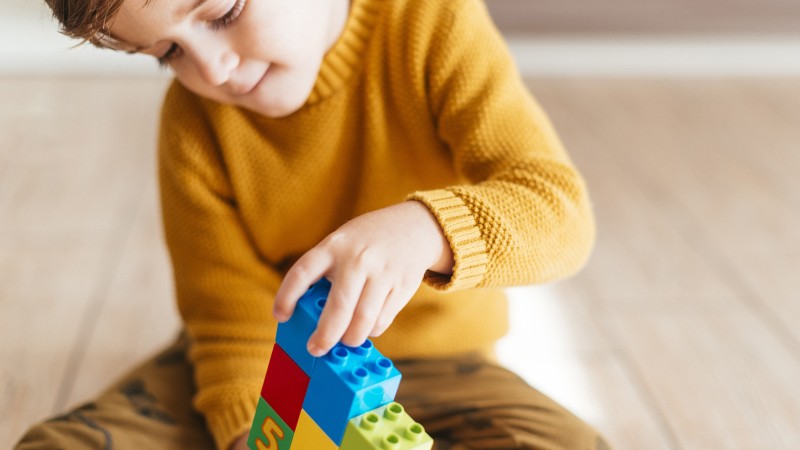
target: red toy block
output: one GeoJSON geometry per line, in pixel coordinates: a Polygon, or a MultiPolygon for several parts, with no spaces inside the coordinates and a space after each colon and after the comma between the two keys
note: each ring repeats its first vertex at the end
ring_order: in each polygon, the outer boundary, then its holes
{"type": "Polygon", "coordinates": [[[292,430],[295,431],[309,383],[309,377],[286,353],[276,342],[273,348],[272,355],[267,370],[261,392],[261,396],[276,412],[292,430]]]}

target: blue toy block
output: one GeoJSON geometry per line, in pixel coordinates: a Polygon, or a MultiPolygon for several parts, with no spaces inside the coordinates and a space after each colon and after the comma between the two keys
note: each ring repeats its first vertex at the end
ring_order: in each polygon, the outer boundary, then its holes
{"type": "Polygon", "coordinates": [[[349,420],[352,418],[391,402],[394,398],[400,383],[401,375],[392,362],[375,349],[371,341],[367,340],[360,347],[349,347],[338,344],[327,354],[317,360],[309,384],[303,408],[336,445],[340,445],[349,420]]]}
{"type": "Polygon", "coordinates": [[[307,375],[311,376],[317,358],[307,352],[307,343],[316,328],[321,313],[330,290],[331,284],[327,279],[323,278],[310,287],[306,293],[298,300],[292,317],[287,321],[278,325],[276,340],[278,344],[289,356],[307,375]]]}

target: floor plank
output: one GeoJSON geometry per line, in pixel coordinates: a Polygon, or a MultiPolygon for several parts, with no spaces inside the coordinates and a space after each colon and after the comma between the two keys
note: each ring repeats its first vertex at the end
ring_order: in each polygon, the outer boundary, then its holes
{"type": "Polygon", "coordinates": [[[643,397],[654,398],[654,414],[663,418],[681,448],[797,448],[800,433],[792,425],[800,407],[800,390],[789,381],[797,378],[798,352],[797,262],[800,207],[795,202],[800,184],[792,169],[798,167],[793,144],[799,136],[791,118],[800,112],[796,94],[785,92],[788,81],[698,80],[680,82],[651,80],[573,81],[551,83],[543,98],[579,165],[583,167],[597,205],[601,237],[595,257],[584,275],[599,301],[592,304],[610,343],[620,349],[630,377],[644,386],[643,397]],[[775,95],[784,90],[783,102],[775,95]]]}
{"type": "MultiPolygon", "coordinates": [[[[724,291],[703,293],[718,298],[739,298],[739,306],[753,307],[755,312],[800,343],[800,329],[797,325],[799,292],[798,277],[789,275],[800,272],[800,191],[795,171],[800,165],[800,159],[793,144],[800,140],[800,130],[796,126],[800,113],[800,102],[790,83],[782,80],[769,80],[770,89],[760,89],[751,83],[734,80],[721,80],[689,83],[629,82],[614,88],[592,90],[591,104],[612,104],[617,106],[611,119],[596,113],[587,121],[598,140],[606,144],[605,157],[624,170],[631,184],[644,191],[650,206],[643,204],[634,209],[639,215],[649,210],[651,225],[664,224],[711,267],[714,274],[700,273],[704,287],[716,278],[738,295],[731,297],[724,291]],[[630,123],[636,123],[637,133],[631,133],[630,123]],[[762,97],[757,94],[762,91],[771,93],[762,97]]],[[[687,274],[698,274],[694,259],[673,251],[667,254],[681,270],[665,270],[665,276],[679,280],[687,274]]],[[[626,235],[633,228],[623,225],[619,235],[626,235]]],[[[621,192],[613,198],[625,198],[621,192]]]]}
{"type": "Polygon", "coordinates": [[[152,355],[154,349],[163,347],[176,337],[180,328],[179,319],[173,298],[172,273],[162,236],[155,182],[151,180],[147,184],[144,201],[140,207],[131,232],[119,255],[119,265],[111,277],[105,296],[105,302],[99,307],[91,321],[93,328],[84,350],[74,367],[73,383],[69,383],[70,388],[56,405],[57,409],[82,402],[97,394],[97,390],[127,372],[146,358],[152,355]]]}
{"type": "Polygon", "coordinates": [[[552,118],[573,158],[585,177],[593,200],[598,229],[598,242],[592,258],[581,277],[590,286],[589,292],[607,310],[665,308],[672,310],[680,307],[686,310],[723,309],[730,307],[722,299],[734,294],[733,288],[719,275],[706,256],[687,242],[669,220],[665,221],[661,214],[680,219],[686,214],[681,208],[664,212],[663,193],[657,191],[658,185],[642,183],[641,179],[649,179],[648,173],[640,177],[632,172],[640,158],[649,158],[649,149],[638,145],[634,139],[646,139],[651,135],[645,124],[637,123],[634,133],[631,124],[637,121],[621,117],[619,106],[603,97],[609,91],[624,90],[627,82],[601,81],[532,82],[532,89],[552,118]],[[621,152],[628,152],[628,160],[613,158],[616,147],[621,152]],[[644,137],[638,138],[639,130],[644,137]]]}
{"type": "Polygon", "coordinates": [[[498,345],[498,356],[501,362],[522,376],[529,383],[568,408],[584,420],[602,431],[607,441],[616,449],[675,449],[674,440],[661,417],[653,411],[648,397],[641,391],[636,378],[632,376],[616,343],[607,339],[589,305],[593,299],[585,294],[581,276],[571,280],[539,287],[514,288],[509,291],[511,314],[511,331],[498,345]]]}
{"type": "Polygon", "coordinates": [[[6,105],[2,114],[3,131],[0,142],[5,154],[0,161],[4,162],[6,174],[0,183],[0,232],[6,234],[23,234],[27,237],[47,238],[62,232],[78,232],[84,235],[110,232],[130,216],[131,206],[139,201],[141,176],[152,169],[152,159],[145,156],[154,146],[157,117],[158,93],[163,90],[164,80],[97,80],[87,83],[77,79],[55,80],[28,80],[11,78],[0,83],[0,95],[6,105]]]}
{"type": "Polygon", "coordinates": [[[33,421],[54,413],[56,400],[70,360],[70,352],[78,344],[82,314],[96,299],[96,281],[107,275],[105,268],[109,261],[109,255],[104,247],[91,239],[74,239],[67,240],[52,240],[43,245],[39,242],[4,242],[0,249],[0,343],[0,413],[0,448],[10,448],[12,439],[33,421]]]}
{"type": "MultiPolygon", "coordinates": [[[[2,415],[11,419],[0,421],[0,447],[5,448],[32,422],[61,411],[73,387],[75,374],[91,338],[95,315],[107,301],[107,287],[121,261],[120,253],[131,230],[131,222],[142,201],[143,184],[152,179],[155,130],[160,93],[164,87],[164,80],[52,79],[11,79],[0,80],[0,119],[0,231],[0,304],[3,312],[0,316],[0,358],[3,362],[0,378],[2,415]]],[[[86,380],[96,385],[104,373],[94,373],[86,380]]],[[[104,355],[90,355],[90,362],[104,355]]]]}
{"type": "Polygon", "coordinates": [[[660,409],[667,412],[666,418],[683,448],[687,450],[724,449],[800,449],[800,434],[797,427],[797,419],[800,415],[800,392],[797,388],[797,381],[800,377],[800,365],[786,347],[758,317],[748,314],[720,314],[709,316],[637,315],[616,315],[608,318],[608,328],[613,331],[632,357],[654,396],[660,409]]]}

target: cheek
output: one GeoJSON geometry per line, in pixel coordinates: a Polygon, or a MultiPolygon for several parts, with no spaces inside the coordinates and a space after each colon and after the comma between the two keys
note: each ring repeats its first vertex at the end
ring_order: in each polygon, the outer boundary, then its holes
{"type": "Polygon", "coordinates": [[[202,97],[221,102],[225,102],[226,98],[219,88],[210,85],[204,81],[196,71],[188,67],[179,69],[173,68],[173,72],[177,80],[190,91],[202,97]]]}
{"type": "Polygon", "coordinates": [[[302,0],[291,0],[295,3],[290,7],[283,7],[277,6],[275,1],[258,2],[250,0],[250,4],[253,8],[242,28],[238,31],[237,40],[241,46],[242,52],[255,58],[283,65],[294,65],[306,59],[310,53],[318,53],[323,27],[318,17],[319,13],[315,14],[306,1],[302,0]]]}

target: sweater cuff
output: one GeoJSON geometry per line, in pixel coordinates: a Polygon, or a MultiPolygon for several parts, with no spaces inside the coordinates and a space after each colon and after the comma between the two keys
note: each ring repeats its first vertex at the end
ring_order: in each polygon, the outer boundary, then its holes
{"type": "Polygon", "coordinates": [[[222,410],[206,415],[206,420],[214,438],[216,445],[219,450],[228,450],[235,440],[245,433],[249,432],[256,410],[257,402],[251,396],[241,395],[237,398],[230,398],[226,409],[222,410]]]}
{"type": "Polygon", "coordinates": [[[444,275],[429,271],[425,275],[424,281],[436,289],[447,291],[477,287],[484,279],[489,259],[486,243],[471,211],[461,198],[449,191],[442,190],[418,191],[408,196],[407,200],[419,201],[428,207],[441,226],[453,252],[455,262],[452,275],[444,275]]]}

